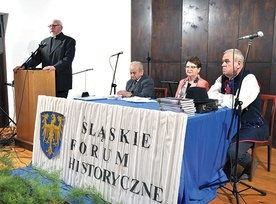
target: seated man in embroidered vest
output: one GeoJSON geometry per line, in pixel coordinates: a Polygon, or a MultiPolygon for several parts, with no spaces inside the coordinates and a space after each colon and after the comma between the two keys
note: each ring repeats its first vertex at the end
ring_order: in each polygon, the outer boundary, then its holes
{"type": "MultiPolygon", "coordinates": [[[[249,179],[252,157],[248,151],[253,144],[251,141],[258,141],[267,140],[269,136],[269,128],[261,114],[260,88],[257,80],[255,76],[247,70],[243,71],[244,57],[239,49],[230,49],[225,51],[222,60],[222,75],[218,77],[208,92],[209,98],[218,99],[220,105],[224,107],[233,108],[235,103],[239,87],[240,81],[241,79],[240,93],[238,98],[241,103],[241,122],[239,132],[239,140],[238,159],[237,163],[244,169],[240,172],[238,172],[240,179],[249,179]]],[[[236,151],[237,137],[237,133],[233,138],[227,154],[228,158],[228,162],[224,168],[225,172],[230,177],[232,168],[230,164],[234,164],[236,151]]]]}

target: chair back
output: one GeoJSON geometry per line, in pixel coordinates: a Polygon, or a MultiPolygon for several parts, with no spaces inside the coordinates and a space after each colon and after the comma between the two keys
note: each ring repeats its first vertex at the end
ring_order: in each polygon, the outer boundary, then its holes
{"type": "Polygon", "coordinates": [[[268,123],[270,132],[270,140],[272,140],[273,135],[274,121],[275,117],[276,99],[276,95],[262,94],[260,94],[260,98],[262,103],[262,114],[265,119],[268,123]]]}
{"type": "Polygon", "coordinates": [[[262,115],[267,122],[269,126],[269,139],[266,141],[256,141],[253,143],[252,150],[252,158],[250,174],[248,181],[252,181],[255,173],[256,167],[256,162],[258,158],[257,156],[257,152],[256,148],[262,146],[267,146],[267,171],[270,172],[271,166],[272,145],[273,137],[273,132],[275,115],[276,101],[276,95],[262,94],[260,94],[261,103],[262,107],[262,115]]]}
{"type": "Polygon", "coordinates": [[[168,91],[168,89],[166,88],[162,88],[156,87],[154,88],[155,94],[155,98],[162,98],[167,97],[168,91]]]}

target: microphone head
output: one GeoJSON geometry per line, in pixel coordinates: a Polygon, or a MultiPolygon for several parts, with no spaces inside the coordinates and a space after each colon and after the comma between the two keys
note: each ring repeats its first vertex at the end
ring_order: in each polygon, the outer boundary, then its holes
{"type": "Polygon", "coordinates": [[[121,54],[123,54],[123,51],[120,52],[112,55],[109,57],[112,57],[117,55],[118,56],[121,54]]]}
{"type": "Polygon", "coordinates": [[[48,43],[44,42],[38,45],[40,46],[38,47],[42,48],[46,46],[47,44],[48,43]]]}
{"type": "Polygon", "coordinates": [[[263,37],[264,35],[265,34],[261,31],[258,31],[257,33],[258,37],[263,37]]]}

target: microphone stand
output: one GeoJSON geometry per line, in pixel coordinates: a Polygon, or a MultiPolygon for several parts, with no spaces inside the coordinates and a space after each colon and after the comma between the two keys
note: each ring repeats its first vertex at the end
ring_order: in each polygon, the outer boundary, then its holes
{"type": "Polygon", "coordinates": [[[93,70],[93,68],[89,69],[83,70],[72,74],[74,75],[79,74],[85,72],[85,90],[82,94],[81,97],[88,97],[89,95],[89,94],[86,90],[86,72],[89,71],[93,70]]]}
{"type": "MultiPolygon", "coordinates": [[[[233,179],[232,179],[230,174],[230,179],[229,179],[225,181],[199,186],[200,190],[205,188],[214,186],[218,185],[221,187],[223,187],[232,192],[235,197],[236,201],[237,204],[239,204],[239,197],[240,193],[246,190],[250,189],[254,190],[258,192],[263,196],[265,196],[266,192],[260,189],[258,189],[248,184],[243,182],[239,179],[237,175],[238,159],[239,142],[240,132],[241,116],[242,108],[241,110],[242,102],[243,101],[239,101],[239,97],[244,73],[246,66],[248,56],[252,43],[252,39],[249,39],[248,44],[247,50],[243,67],[240,73],[241,75],[240,79],[238,83],[238,92],[236,96],[233,112],[231,121],[228,132],[227,139],[228,140],[230,139],[230,135],[235,115],[235,111],[238,117],[238,126],[236,136],[236,146],[235,153],[234,170],[233,179]],[[222,184],[226,184],[228,182],[233,182],[233,190],[229,189],[222,185],[222,184]],[[241,183],[243,185],[247,187],[239,192],[237,187],[237,183],[241,183]]],[[[233,54],[234,56],[234,51],[233,54]]]]}
{"type": "Polygon", "coordinates": [[[148,53],[148,57],[145,59],[149,62],[147,63],[148,65],[148,76],[150,76],[150,63],[151,59],[149,55],[149,51],[148,53]]]}
{"type": "MultiPolygon", "coordinates": [[[[12,120],[12,117],[11,119],[7,112],[5,112],[5,111],[0,105],[0,109],[9,120],[9,122],[12,122],[16,127],[16,124],[14,120],[12,120]]],[[[8,123],[5,127],[9,124],[10,123],[8,123]]],[[[2,132],[1,130],[0,134],[2,132]]]]}
{"type": "Polygon", "coordinates": [[[120,52],[119,54],[118,52],[117,57],[115,67],[113,75],[112,84],[111,82],[110,96],[112,94],[112,90],[114,87],[114,92],[113,92],[115,96],[116,92],[116,89],[117,85],[115,83],[115,78],[117,67],[118,60],[120,52]]]}
{"type": "Polygon", "coordinates": [[[36,55],[39,50],[45,46],[47,45],[45,44],[39,44],[38,48],[33,52],[31,54],[27,60],[21,65],[21,69],[25,64],[27,66],[24,68],[28,69],[29,65],[28,65],[31,59],[36,55]]]}

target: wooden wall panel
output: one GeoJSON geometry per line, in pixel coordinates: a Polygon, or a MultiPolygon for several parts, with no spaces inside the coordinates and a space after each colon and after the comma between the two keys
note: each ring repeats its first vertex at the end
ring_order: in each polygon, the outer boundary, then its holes
{"type": "Polygon", "coordinates": [[[161,81],[174,79],[177,74],[178,77],[180,73],[181,53],[181,22],[182,0],[152,0],[152,20],[151,53],[151,75],[155,82],[155,87],[160,87],[164,86],[161,81]]]}
{"type": "Polygon", "coordinates": [[[252,43],[248,55],[248,59],[247,61],[248,65],[248,69],[255,70],[251,72],[253,72],[262,86],[261,93],[267,93],[271,92],[270,83],[269,79],[271,75],[271,66],[273,46],[272,46],[271,42],[273,38],[274,28],[273,22],[275,17],[275,1],[267,0],[262,1],[258,0],[245,0],[241,2],[240,10],[239,31],[239,36],[249,35],[261,31],[264,33],[264,36],[260,38],[254,38],[251,43],[248,39],[238,41],[238,48],[242,50],[245,56],[249,44],[252,43]]]}
{"type": "Polygon", "coordinates": [[[247,64],[246,69],[251,71],[256,77],[261,86],[261,93],[268,93],[267,90],[269,90],[269,86],[270,86],[269,82],[268,78],[269,79],[271,74],[271,70],[270,63],[254,63],[250,62],[248,63],[247,64]]]}
{"type": "Polygon", "coordinates": [[[170,62],[179,62],[181,59],[181,49],[180,51],[181,45],[181,20],[182,0],[152,0],[152,41],[152,62],[161,62],[165,63],[170,62]]]}
{"type": "MultiPolygon", "coordinates": [[[[259,0],[244,0],[239,4],[241,4],[240,8],[239,31],[239,36],[249,35],[250,34],[256,33],[261,30],[265,35],[261,38],[254,38],[252,42],[252,46],[248,58],[248,62],[271,62],[271,55],[267,54],[272,52],[271,40],[273,39],[273,31],[274,27],[273,23],[275,14],[276,1],[266,0],[261,1],[259,0]]],[[[245,54],[249,39],[239,41],[239,47],[245,54]]]]}
{"type": "Polygon", "coordinates": [[[132,0],[131,13],[131,59],[133,60],[137,60],[143,62],[143,63],[147,61],[146,59],[151,50],[151,18],[152,14],[151,5],[151,0],[132,0]]]}
{"type": "Polygon", "coordinates": [[[271,70],[270,81],[268,77],[267,80],[269,80],[269,82],[268,82],[270,85],[270,91],[269,91],[265,93],[274,94],[276,95],[276,63],[273,63],[271,66],[271,70]]]}
{"type": "MultiPolygon", "coordinates": [[[[202,66],[200,72],[200,76],[205,79],[207,78],[207,72],[209,71],[208,68],[208,64],[206,62],[202,62],[202,66]]],[[[183,69],[182,67],[184,73],[185,72],[186,72],[185,65],[185,63],[183,63],[183,69]]],[[[185,73],[185,78],[186,76],[186,75],[185,73]]]]}
{"type": "Polygon", "coordinates": [[[208,79],[207,81],[209,82],[210,86],[214,84],[216,79],[221,75],[222,71],[222,69],[221,62],[211,63],[212,62],[208,63],[208,69],[206,79],[208,79]]]}
{"type": "Polygon", "coordinates": [[[232,0],[231,3],[227,0],[215,0],[210,2],[209,7],[209,22],[208,35],[209,33],[208,40],[208,62],[221,62],[222,55],[224,51],[230,48],[235,48],[237,44],[238,30],[239,7],[239,0],[232,0]]]}
{"type": "MultiPolygon", "coordinates": [[[[202,62],[207,62],[208,35],[208,27],[209,17],[208,19],[209,8],[208,1],[194,0],[187,0],[183,1],[182,26],[182,57],[183,63],[189,56],[198,56],[202,62]]],[[[185,75],[181,75],[182,79],[185,75]]]]}
{"type": "MultiPolygon", "coordinates": [[[[275,81],[276,77],[276,11],[275,9],[274,22],[274,30],[273,34],[274,33],[273,41],[272,60],[271,70],[270,83],[270,88],[268,93],[270,92],[272,94],[276,94],[276,79],[275,81]]],[[[276,2],[274,1],[275,2],[274,9],[276,6],[276,2]]],[[[276,131],[276,126],[275,129],[276,131]]],[[[276,141],[275,142],[276,144],[276,141]]]]}
{"type": "MultiPolygon", "coordinates": [[[[155,78],[155,86],[158,87],[162,87],[169,88],[169,85],[161,82],[162,81],[174,81],[175,76],[178,76],[180,73],[180,63],[152,63],[152,67],[155,67],[155,69],[152,69],[152,75],[157,76],[159,76],[155,78]]],[[[170,96],[175,94],[177,88],[178,87],[174,84],[171,85],[172,89],[172,94],[169,90],[169,94],[170,96]]]]}
{"type": "Polygon", "coordinates": [[[248,59],[248,69],[252,70],[262,85],[262,93],[272,93],[276,94],[276,84],[275,80],[276,70],[276,16],[275,12],[276,2],[275,0],[199,0],[140,0],[136,1],[132,0],[132,60],[140,60],[146,64],[145,60],[148,50],[150,50],[151,64],[151,69],[150,73],[154,80],[157,86],[161,86],[160,81],[167,80],[178,81],[185,77],[184,62],[188,56],[194,55],[198,55],[204,65],[201,74],[211,85],[214,81],[221,73],[221,59],[224,51],[229,48],[239,48],[245,55],[248,45],[248,40],[237,41],[238,37],[255,33],[260,30],[264,32],[264,37],[254,39],[250,48],[248,59]]]}

